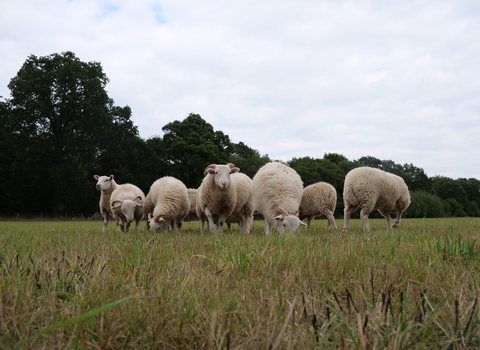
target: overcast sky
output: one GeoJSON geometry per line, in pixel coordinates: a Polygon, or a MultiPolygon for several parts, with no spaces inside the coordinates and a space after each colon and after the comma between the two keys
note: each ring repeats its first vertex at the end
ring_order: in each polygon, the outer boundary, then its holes
{"type": "Polygon", "coordinates": [[[322,158],[325,153],[339,153],[352,160],[368,155],[402,164],[409,163],[424,169],[429,176],[480,178],[480,2],[476,0],[371,1],[313,0],[256,1],[122,0],[101,1],[91,0],[0,0],[0,96],[11,96],[7,86],[30,54],[41,56],[72,50],[83,62],[100,62],[108,78],[107,92],[118,106],[130,106],[141,137],[162,136],[162,127],[169,122],[186,118],[190,112],[199,114],[217,130],[223,131],[236,143],[241,141],[273,159],[287,161],[294,157],[322,158]]]}

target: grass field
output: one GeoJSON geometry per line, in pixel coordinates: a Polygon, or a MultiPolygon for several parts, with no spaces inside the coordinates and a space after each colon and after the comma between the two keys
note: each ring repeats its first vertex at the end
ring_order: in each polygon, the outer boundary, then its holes
{"type": "Polygon", "coordinates": [[[256,221],[252,235],[245,235],[235,230],[226,234],[200,233],[198,222],[186,222],[181,233],[117,232],[111,222],[107,232],[101,233],[102,223],[84,221],[56,222],[0,222],[0,348],[47,349],[381,349],[480,349],[480,327],[478,298],[480,294],[480,218],[462,218],[458,219],[405,219],[397,230],[386,230],[384,220],[370,220],[372,232],[362,232],[359,220],[353,220],[351,232],[327,231],[325,220],[316,220],[309,232],[304,228],[294,236],[263,235],[263,221],[256,221]]]}

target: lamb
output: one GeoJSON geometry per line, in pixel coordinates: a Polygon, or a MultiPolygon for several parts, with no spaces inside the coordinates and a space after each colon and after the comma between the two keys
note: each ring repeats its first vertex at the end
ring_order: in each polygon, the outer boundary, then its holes
{"type": "Polygon", "coordinates": [[[343,231],[348,230],[350,226],[349,223],[350,215],[359,207],[361,207],[361,217],[364,231],[370,231],[368,220],[369,213],[376,209],[385,217],[388,228],[392,228],[390,212],[397,212],[396,219],[392,227],[397,228],[399,225],[403,211],[410,205],[410,195],[407,186],[402,178],[398,176],[379,169],[367,167],[362,167],[351,170],[346,176],[344,186],[344,224],[343,231]]]}
{"type": "Polygon", "coordinates": [[[205,170],[205,176],[197,192],[197,206],[196,210],[201,222],[201,229],[203,232],[203,222],[208,219],[210,231],[214,232],[218,229],[220,233],[223,233],[223,226],[230,216],[235,216],[235,222],[238,221],[240,229],[249,234],[253,221],[253,204],[252,181],[246,174],[239,173],[240,169],[232,164],[222,165],[211,164],[205,170]]]}
{"type": "Polygon", "coordinates": [[[255,175],[253,180],[254,205],[256,210],[264,216],[266,224],[265,228],[265,232],[268,236],[274,226],[281,235],[286,232],[295,233],[300,225],[307,226],[296,216],[300,206],[303,190],[303,182],[297,172],[288,166],[278,162],[270,162],[261,167],[255,175]]]}
{"type": "Polygon", "coordinates": [[[182,226],[182,222],[189,212],[190,206],[187,189],[183,182],[171,176],[166,176],[157,180],[152,184],[149,192],[146,198],[144,211],[148,216],[147,227],[154,231],[168,231],[169,227],[172,231],[176,231],[180,230],[182,226]]]}
{"type": "Polygon", "coordinates": [[[111,194],[110,203],[112,214],[117,223],[117,228],[122,231],[127,231],[134,220],[136,221],[136,230],[139,230],[140,221],[144,218],[143,204],[145,196],[142,190],[133,184],[124,184],[117,187],[111,194]]]}
{"type": "Polygon", "coordinates": [[[325,182],[318,182],[304,188],[299,210],[299,220],[307,219],[307,227],[310,228],[312,219],[316,216],[324,215],[328,218],[327,228],[331,228],[336,229],[337,227],[333,214],[335,210],[337,199],[337,194],[335,189],[332,185],[325,182]]]}
{"type": "Polygon", "coordinates": [[[101,193],[99,204],[100,212],[104,219],[103,227],[102,232],[105,231],[109,221],[109,217],[112,213],[110,202],[111,195],[114,190],[119,186],[114,179],[114,175],[106,176],[102,176],[94,175],[94,177],[97,181],[96,187],[101,193]]]}

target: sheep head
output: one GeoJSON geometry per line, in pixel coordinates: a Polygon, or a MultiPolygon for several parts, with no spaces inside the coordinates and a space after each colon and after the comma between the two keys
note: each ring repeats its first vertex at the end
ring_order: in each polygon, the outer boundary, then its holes
{"type": "Polygon", "coordinates": [[[278,207],[274,209],[275,217],[274,216],[275,222],[275,226],[280,235],[286,233],[284,232],[294,233],[297,231],[300,225],[307,226],[306,224],[301,221],[296,215],[291,215],[283,208],[278,207]]]}
{"type": "Polygon", "coordinates": [[[96,189],[102,191],[109,190],[111,187],[114,176],[115,175],[106,176],[102,176],[94,175],[94,178],[97,180],[96,189]]]}
{"type": "Polygon", "coordinates": [[[230,174],[237,173],[240,169],[234,166],[230,163],[226,165],[217,165],[213,164],[208,166],[205,170],[205,173],[214,176],[214,180],[217,185],[223,190],[227,188],[230,184],[230,174]]]}
{"type": "Polygon", "coordinates": [[[118,209],[122,212],[126,219],[127,224],[128,223],[132,223],[135,218],[136,209],[140,207],[143,207],[143,204],[138,203],[134,200],[124,199],[126,200],[115,200],[111,202],[111,207],[112,211],[118,209]]]}
{"type": "Polygon", "coordinates": [[[160,214],[154,217],[151,211],[148,215],[148,222],[151,230],[156,231],[166,231],[168,230],[169,222],[163,214],[160,214]]]}

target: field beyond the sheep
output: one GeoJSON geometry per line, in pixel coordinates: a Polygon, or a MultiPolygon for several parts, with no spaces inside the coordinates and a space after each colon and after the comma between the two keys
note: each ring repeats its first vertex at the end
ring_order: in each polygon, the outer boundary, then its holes
{"type": "MultiPolygon", "coordinates": [[[[369,220],[373,231],[364,234],[359,220],[351,220],[352,229],[346,233],[326,230],[326,220],[315,220],[309,232],[304,226],[294,236],[263,235],[264,221],[255,221],[253,233],[248,235],[238,232],[236,224],[232,233],[221,234],[200,233],[198,222],[186,222],[181,233],[162,234],[144,231],[145,221],[141,224],[142,231],[116,232],[114,222],[110,222],[107,232],[101,233],[102,222],[76,221],[0,222],[0,349],[267,349],[480,349],[480,218],[459,218],[454,219],[404,219],[398,229],[387,230],[384,219],[369,220]]],[[[344,222],[337,219],[340,229],[344,222]]]]}

